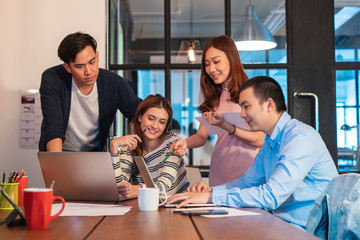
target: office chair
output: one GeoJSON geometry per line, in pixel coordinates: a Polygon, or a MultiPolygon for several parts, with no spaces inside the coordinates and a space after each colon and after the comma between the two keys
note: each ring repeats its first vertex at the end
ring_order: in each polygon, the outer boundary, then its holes
{"type": "Polygon", "coordinates": [[[201,174],[199,168],[191,167],[186,167],[188,179],[190,183],[189,187],[190,186],[191,187],[195,184],[201,181],[202,179],[201,174]]]}
{"type": "Polygon", "coordinates": [[[347,174],[343,174],[336,177],[331,181],[316,200],[313,208],[310,213],[307,224],[307,232],[314,234],[314,235],[323,239],[334,240],[340,239],[345,240],[356,239],[360,239],[360,174],[352,173],[347,174]]]}

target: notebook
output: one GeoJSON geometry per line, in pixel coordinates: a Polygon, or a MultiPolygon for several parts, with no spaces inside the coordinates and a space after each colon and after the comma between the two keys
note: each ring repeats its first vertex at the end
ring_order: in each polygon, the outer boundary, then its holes
{"type": "Polygon", "coordinates": [[[49,187],[54,179],[55,183],[53,187],[54,191],[54,195],[61,196],[66,200],[95,201],[116,201],[127,200],[127,198],[122,197],[118,191],[110,154],[109,152],[39,152],[38,156],[42,172],[46,187],[49,187]]]}

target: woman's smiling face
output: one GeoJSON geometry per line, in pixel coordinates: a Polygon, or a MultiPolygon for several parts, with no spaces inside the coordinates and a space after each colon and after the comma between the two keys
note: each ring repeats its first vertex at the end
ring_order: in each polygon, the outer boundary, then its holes
{"type": "Polygon", "coordinates": [[[169,119],[169,115],[165,109],[163,108],[156,107],[152,107],[147,110],[144,114],[145,115],[139,116],[139,118],[138,119],[140,123],[141,131],[144,132],[143,137],[149,139],[147,140],[151,140],[159,138],[164,132],[167,125],[167,123],[169,119]]]}
{"type": "Polygon", "coordinates": [[[228,58],[226,54],[222,51],[213,47],[211,47],[206,51],[205,55],[205,59],[204,61],[206,73],[212,78],[216,85],[217,84],[222,84],[223,87],[227,87],[227,85],[231,77],[230,74],[230,63],[228,58]]]}

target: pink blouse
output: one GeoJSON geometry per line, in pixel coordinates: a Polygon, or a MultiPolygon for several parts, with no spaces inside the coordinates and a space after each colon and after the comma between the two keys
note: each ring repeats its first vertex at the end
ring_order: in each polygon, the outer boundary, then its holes
{"type": "MultiPolygon", "coordinates": [[[[233,135],[230,136],[227,132],[223,134],[219,134],[214,149],[210,165],[209,182],[210,186],[216,186],[235,180],[245,173],[250,166],[254,163],[255,156],[257,155],[259,149],[251,146],[241,141],[240,139],[233,135]]],[[[220,98],[219,105],[215,112],[221,113],[232,112],[241,112],[241,107],[236,103],[226,100],[230,98],[230,93],[227,88],[223,88],[220,98]]],[[[249,126],[246,130],[250,130],[249,126]]]]}

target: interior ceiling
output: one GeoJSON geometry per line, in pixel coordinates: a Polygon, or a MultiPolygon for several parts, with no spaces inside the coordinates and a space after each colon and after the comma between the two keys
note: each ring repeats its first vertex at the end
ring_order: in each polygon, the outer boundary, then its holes
{"type": "MultiPolygon", "coordinates": [[[[216,32],[224,32],[224,7],[220,0],[171,0],[171,19],[172,37],[211,37],[218,34],[216,32]]],[[[163,0],[128,0],[130,10],[133,22],[132,39],[147,38],[163,38],[164,30],[163,0]]],[[[285,36],[285,0],[250,0],[256,9],[259,18],[274,36],[285,36]]],[[[234,0],[231,2],[232,20],[232,27],[235,28],[237,24],[246,17],[246,8],[250,1],[242,1],[234,0]]],[[[360,6],[360,0],[336,0],[334,6],[340,8],[344,6],[360,6]]]]}

